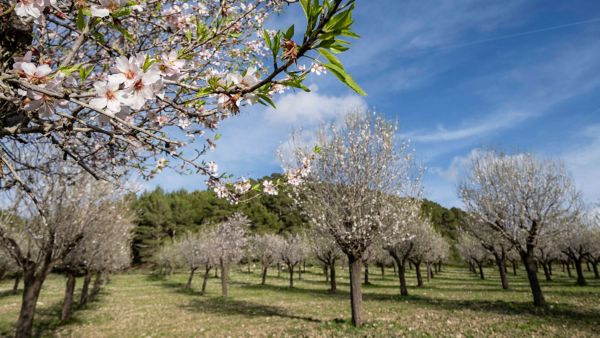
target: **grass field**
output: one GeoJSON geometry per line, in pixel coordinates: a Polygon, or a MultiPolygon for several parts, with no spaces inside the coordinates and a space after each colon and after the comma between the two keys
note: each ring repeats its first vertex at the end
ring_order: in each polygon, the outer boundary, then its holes
{"type": "MultiPolygon", "coordinates": [[[[378,269],[371,269],[371,284],[364,287],[364,307],[367,323],[362,328],[356,329],[350,325],[347,271],[339,271],[338,293],[329,293],[323,277],[316,269],[308,270],[292,289],[287,288],[287,274],[277,278],[272,271],[265,286],[261,286],[258,269],[252,273],[233,270],[229,300],[220,299],[219,279],[210,278],[207,295],[199,295],[198,288],[202,278],[196,278],[192,291],[182,288],[187,276],[183,273],[164,278],[139,273],[113,275],[111,283],[105,286],[98,300],[87,307],[76,311],[71,321],[61,324],[57,321],[64,289],[64,279],[60,276],[49,276],[39,301],[34,331],[38,336],[111,337],[275,336],[480,336],[484,337],[497,336],[576,336],[587,337],[600,335],[600,282],[588,274],[589,287],[575,287],[573,281],[557,271],[552,282],[542,282],[548,305],[545,309],[534,309],[531,305],[531,296],[522,270],[515,276],[510,276],[510,291],[500,289],[497,275],[491,267],[486,270],[489,279],[482,281],[462,267],[446,267],[443,272],[422,288],[415,288],[414,274],[409,271],[409,297],[400,298],[397,280],[390,269],[383,280],[378,269]]],[[[0,335],[11,335],[18,311],[20,295],[9,295],[11,281],[0,282],[0,335]]]]}

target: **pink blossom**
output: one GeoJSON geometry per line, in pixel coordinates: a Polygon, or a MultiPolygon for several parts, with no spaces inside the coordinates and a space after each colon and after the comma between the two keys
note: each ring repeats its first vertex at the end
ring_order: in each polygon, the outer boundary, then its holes
{"type": "Polygon", "coordinates": [[[264,193],[268,195],[278,195],[278,192],[272,181],[268,180],[266,180],[262,182],[263,190],[264,193]]]}
{"type": "Polygon", "coordinates": [[[119,89],[119,84],[113,79],[109,79],[108,81],[98,82],[94,83],[95,90],[97,95],[97,97],[90,100],[89,104],[96,109],[100,110],[107,109],[111,114],[118,113],[121,109],[121,101],[123,100],[122,93],[119,89]]]}

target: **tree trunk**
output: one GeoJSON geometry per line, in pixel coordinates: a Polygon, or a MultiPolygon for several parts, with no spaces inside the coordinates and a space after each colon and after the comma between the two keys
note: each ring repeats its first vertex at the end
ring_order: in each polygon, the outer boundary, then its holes
{"type": "Polygon", "coordinates": [[[362,305],[361,277],[361,269],[362,263],[360,258],[356,258],[349,256],[348,258],[349,262],[350,278],[351,310],[352,314],[352,321],[353,325],[357,327],[361,326],[363,322],[362,305]]]}
{"type": "Polygon", "coordinates": [[[209,275],[211,268],[207,266],[206,268],[205,266],[205,272],[203,277],[203,281],[201,291],[202,294],[204,294],[206,289],[207,283],[209,276],[209,275]]]}
{"type": "Polygon", "coordinates": [[[369,285],[370,284],[369,279],[369,264],[364,263],[364,282],[365,285],[369,285]]]}
{"type": "Polygon", "coordinates": [[[261,279],[261,285],[265,285],[266,284],[266,280],[268,268],[268,266],[263,266],[262,270],[261,279]]]}
{"type": "Polygon", "coordinates": [[[281,277],[281,267],[280,263],[277,263],[277,276],[278,278],[281,277]]]}
{"type": "Polygon", "coordinates": [[[430,283],[431,279],[432,272],[431,271],[431,265],[428,263],[426,263],[427,275],[427,283],[430,283]]]}
{"type": "Polygon", "coordinates": [[[591,270],[590,266],[589,261],[586,261],[586,265],[588,273],[589,272],[591,272],[591,270]]]}
{"type": "Polygon", "coordinates": [[[228,278],[229,266],[221,260],[220,266],[221,272],[220,271],[221,279],[222,298],[227,298],[228,296],[228,278]]]}
{"type": "Polygon", "coordinates": [[[397,273],[396,266],[397,265],[393,264],[393,269],[395,275],[397,273]]]}
{"type": "Polygon", "coordinates": [[[90,281],[91,283],[92,274],[88,272],[87,272],[84,278],[83,283],[80,299],[79,304],[80,308],[81,307],[86,305],[88,300],[89,287],[90,281]]]}
{"type": "Polygon", "coordinates": [[[302,279],[302,267],[299,263],[298,268],[298,280],[301,281],[302,279]]]}
{"type": "Polygon", "coordinates": [[[538,307],[545,306],[545,300],[537,277],[535,259],[532,253],[534,250],[528,250],[528,252],[522,252],[521,254],[522,260],[526,270],[534,302],[534,306],[538,307]]]}
{"type": "Polygon", "coordinates": [[[397,272],[399,280],[400,291],[400,295],[403,296],[408,296],[407,286],[406,282],[405,273],[405,261],[402,261],[396,254],[392,254],[392,257],[398,267],[397,272]]]}
{"type": "Polygon", "coordinates": [[[185,287],[187,289],[191,288],[193,278],[194,274],[197,269],[198,268],[192,268],[190,271],[190,272],[187,283],[185,287]]]}
{"type": "Polygon", "coordinates": [[[323,272],[326,280],[324,281],[327,283],[329,283],[329,272],[328,265],[324,265],[323,268],[323,272]]]}
{"type": "Polygon", "coordinates": [[[506,273],[506,264],[504,259],[498,254],[494,254],[495,260],[498,267],[501,281],[502,288],[506,290],[507,289],[509,288],[508,281],[506,273]]]}
{"type": "Polygon", "coordinates": [[[72,273],[68,273],[67,278],[64,298],[62,311],[60,319],[61,321],[65,321],[69,319],[72,314],[73,304],[74,292],[76,284],[76,276],[72,273]]]}
{"type": "Polygon", "coordinates": [[[330,272],[330,292],[335,292],[337,291],[336,278],[336,273],[335,260],[330,266],[329,270],[330,272]]]}
{"type": "Polygon", "coordinates": [[[32,328],[37,302],[45,277],[45,275],[40,276],[36,276],[35,271],[26,271],[24,274],[24,287],[20,312],[18,320],[17,320],[15,336],[17,338],[28,338],[32,336],[32,328]]]}
{"type": "Polygon", "coordinates": [[[551,260],[550,262],[548,262],[547,266],[548,264],[548,267],[549,275],[551,276],[553,275],[552,262],[551,260]]]}
{"type": "Polygon", "coordinates": [[[511,261],[513,270],[513,275],[516,276],[517,274],[517,266],[516,262],[513,261],[512,263],[511,261]]]}
{"type": "Polygon", "coordinates": [[[382,263],[380,267],[381,271],[381,279],[384,280],[385,278],[385,265],[383,264],[382,263]]]}
{"type": "Polygon", "coordinates": [[[595,279],[600,279],[600,275],[598,267],[598,262],[592,262],[592,266],[594,273],[595,279]]]}
{"type": "Polygon", "coordinates": [[[294,266],[289,264],[288,263],[289,277],[289,287],[292,288],[293,288],[294,284],[293,286],[294,279],[293,281],[294,266]]]}
{"type": "Polygon", "coordinates": [[[480,279],[484,280],[485,278],[484,274],[483,265],[483,264],[479,262],[477,263],[479,271],[480,279]]]}
{"type": "Polygon", "coordinates": [[[15,277],[15,278],[12,290],[12,294],[17,294],[18,290],[19,282],[20,284],[21,275],[19,274],[18,273],[15,277]]]}
{"type": "Polygon", "coordinates": [[[542,263],[542,265],[545,276],[546,281],[551,282],[549,281],[553,281],[552,280],[551,276],[549,272],[549,269],[546,263],[542,263]]]}
{"type": "Polygon", "coordinates": [[[570,265],[571,264],[567,261],[566,265],[568,277],[572,277],[571,269],[570,265]]]}
{"type": "Polygon", "coordinates": [[[417,281],[417,287],[422,287],[423,285],[423,281],[420,266],[421,263],[415,263],[413,262],[416,273],[417,281]]]}
{"type": "Polygon", "coordinates": [[[90,297],[91,300],[94,301],[99,293],[102,282],[102,274],[99,270],[97,273],[96,271],[95,279],[92,291],[90,297]]]}
{"type": "Polygon", "coordinates": [[[580,259],[575,259],[574,262],[576,268],[577,278],[576,285],[581,286],[583,286],[587,284],[583,273],[582,262],[582,260],[580,259]]]}

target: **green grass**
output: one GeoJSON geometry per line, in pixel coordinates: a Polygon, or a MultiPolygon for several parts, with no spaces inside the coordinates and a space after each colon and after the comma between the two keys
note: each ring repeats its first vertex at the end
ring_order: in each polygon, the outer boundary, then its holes
{"type": "MultiPolygon", "coordinates": [[[[542,309],[534,309],[524,271],[520,270],[517,276],[510,276],[510,291],[500,289],[496,271],[491,267],[486,270],[489,279],[482,281],[462,267],[446,267],[442,273],[422,288],[416,288],[414,274],[409,270],[409,297],[400,298],[397,280],[390,268],[382,281],[379,269],[371,268],[371,284],[363,287],[366,324],[361,328],[353,328],[349,322],[350,316],[347,271],[339,270],[338,293],[329,293],[323,277],[317,269],[308,270],[292,289],[287,288],[287,275],[283,273],[279,279],[272,270],[265,286],[259,285],[260,277],[257,269],[252,273],[233,271],[229,299],[225,300],[220,297],[219,280],[211,277],[206,295],[199,294],[200,275],[194,281],[194,290],[183,289],[187,274],[178,274],[163,279],[140,273],[114,275],[110,284],[105,286],[98,300],[84,309],[77,309],[71,322],[60,324],[58,319],[64,287],[64,277],[51,275],[44,286],[35,320],[35,332],[38,336],[113,337],[273,336],[478,336],[482,337],[565,336],[592,336],[600,334],[600,281],[592,279],[592,275],[588,273],[588,286],[576,287],[573,280],[556,271],[553,282],[541,282],[549,306],[542,309]]],[[[20,295],[9,295],[12,281],[2,281],[0,285],[0,336],[11,334],[19,309],[20,295]]]]}

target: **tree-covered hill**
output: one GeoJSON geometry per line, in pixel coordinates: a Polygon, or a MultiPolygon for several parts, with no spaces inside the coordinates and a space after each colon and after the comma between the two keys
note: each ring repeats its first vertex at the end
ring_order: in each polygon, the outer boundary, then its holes
{"type": "MultiPolygon", "coordinates": [[[[296,233],[309,226],[307,221],[284,188],[280,189],[279,194],[274,196],[260,195],[255,196],[246,202],[232,205],[225,200],[217,198],[213,191],[196,191],[190,192],[183,190],[167,192],[160,188],[146,192],[136,197],[132,197],[132,205],[138,217],[133,244],[134,264],[146,263],[161,245],[172,242],[174,238],[188,231],[195,232],[205,226],[222,221],[237,211],[243,212],[252,222],[250,230],[255,233],[296,233]]],[[[457,233],[461,220],[464,216],[464,211],[457,208],[448,209],[432,201],[423,200],[422,212],[430,216],[436,229],[453,244],[457,237],[457,233]]],[[[273,174],[257,180],[252,180],[252,184],[267,179],[275,181],[279,178],[281,174],[273,174]]]]}

